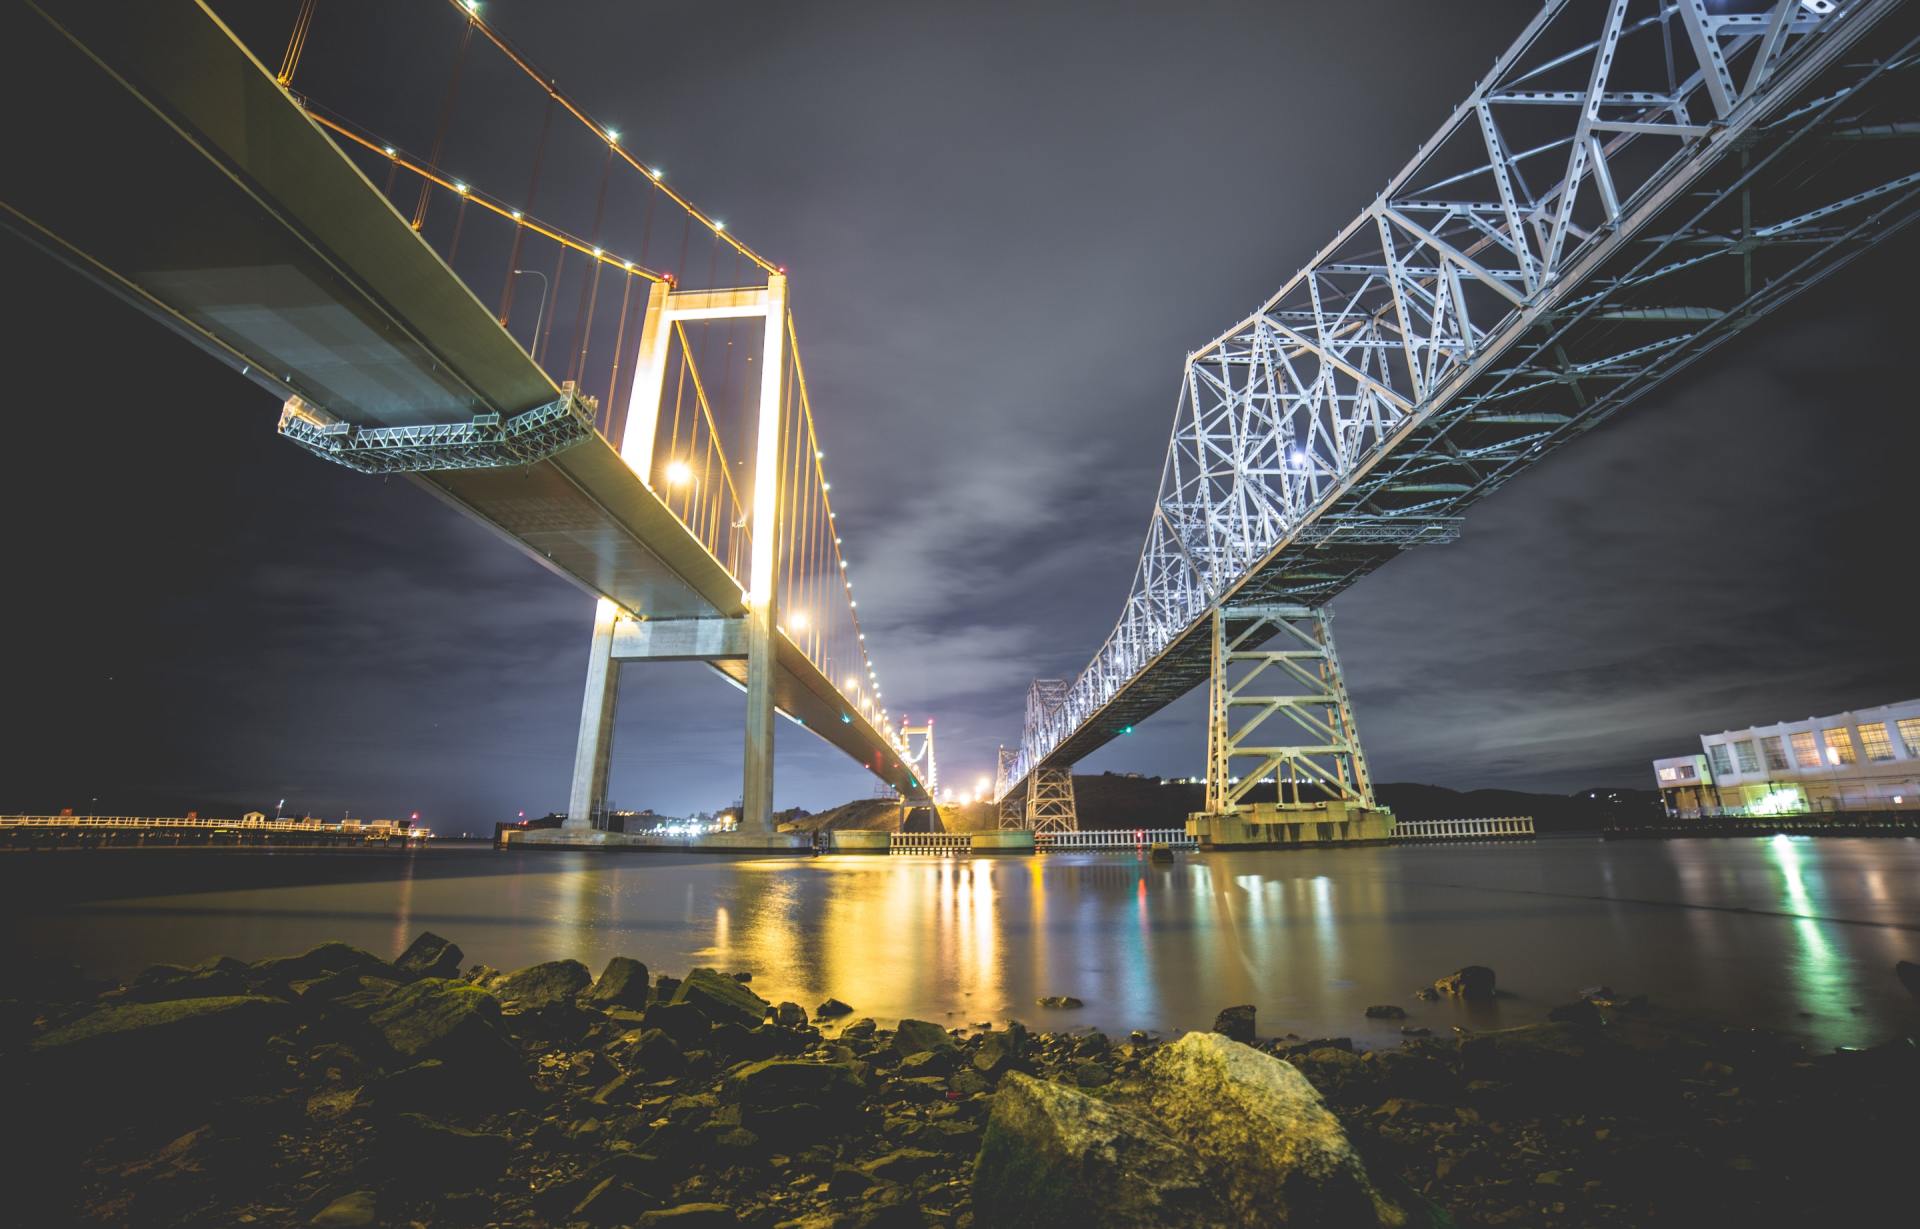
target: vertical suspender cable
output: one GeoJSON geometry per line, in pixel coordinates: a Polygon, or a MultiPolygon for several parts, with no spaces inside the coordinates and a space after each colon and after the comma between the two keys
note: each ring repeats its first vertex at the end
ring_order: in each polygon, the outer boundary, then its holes
{"type": "Polygon", "coordinates": [[[611,369],[607,389],[607,407],[605,433],[612,439],[615,425],[614,420],[618,399],[621,354],[624,343],[624,332],[627,321],[631,296],[635,275],[630,272],[624,276],[620,311],[616,331],[611,369]]]}
{"type": "MultiPolygon", "coordinates": [[[[537,194],[547,141],[551,128],[554,109],[554,99],[550,92],[540,135],[537,142],[528,190],[522,210],[523,217],[532,213],[537,194]]],[[[506,271],[506,282],[500,309],[500,320],[503,327],[509,324],[516,282],[514,271],[518,267],[525,233],[524,223],[516,225],[506,271]]]]}
{"type": "MultiPolygon", "coordinates": [[[[580,304],[576,312],[573,336],[569,345],[570,352],[567,378],[585,384],[585,360],[591,337],[591,328],[602,261],[595,256],[592,278],[583,287],[580,304]]],[[[614,148],[609,145],[601,183],[599,188],[590,243],[595,247],[599,247],[607,191],[614,160],[614,148]]]]}
{"type": "MultiPolygon", "coordinates": [[[[464,25],[461,38],[443,101],[434,142],[428,160],[428,167],[437,171],[443,153],[445,140],[458,90],[463,66],[470,46],[473,30],[473,21],[471,17],[464,25]]],[[[413,229],[418,232],[423,226],[433,184],[430,179],[423,178],[421,193],[412,222],[413,229]]]]}

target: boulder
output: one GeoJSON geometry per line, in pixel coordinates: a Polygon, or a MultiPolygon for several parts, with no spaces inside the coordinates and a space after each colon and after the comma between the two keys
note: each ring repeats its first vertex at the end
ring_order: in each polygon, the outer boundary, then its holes
{"type": "Polygon", "coordinates": [[[243,995],[207,997],[106,1006],[46,1033],[31,1043],[35,1076],[57,1087],[61,1080],[140,1087],[144,1099],[157,1089],[213,1093],[235,1086],[260,1073],[267,1041],[278,1031],[293,1024],[294,1008],[278,998],[243,995]]]}
{"type": "Polygon", "coordinates": [[[677,1074],[686,1067],[684,1054],[679,1044],[665,1032],[656,1028],[649,1028],[623,1036],[609,1051],[614,1060],[626,1070],[653,1079],[677,1074]]]}
{"type": "Polygon", "coordinates": [[[1406,1018],[1407,1014],[1404,1009],[1396,1005],[1371,1005],[1365,1009],[1365,1018],[1396,1020],[1406,1018]]]}
{"type": "Polygon", "coordinates": [[[743,983],[709,968],[692,969],[674,992],[672,1003],[692,1005],[712,1023],[735,1021],[750,1029],[760,1024],[769,1005],[743,983]]]}
{"type": "Polygon", "coordinates": [[[282,986],[346,972],[360,972],[391,977],[397,972],[392,965],[369,952],[342,942],[327,942],[298,955],[266,959],[255,962],[249,967],[252,978],[259,983],[282,986]]]}
{"type": "Polygon", "coordinates": [[[1020,1064],[1024,1056],[1026,1037],[1024,1028],[1016,1032],[1011,1029],[1005,1032],[991,1033],[981,1038],[972,1056],[972,1065],[978,1072],[994,1077],[1020,1064]]]}
{"type": "Polygon", "coordinates": [[[815,1107],[824,1114],[842,1116],[861,1107],[867,1090],[855,1067],[849,1064],[808,1062],[784,1059],[769,1059],[743,1066],[728,1075],[721,1089],[724,1100],[748,1110],[781,1109],[802,1105],[815,1107]]]}
{"type": "Polygon", "coordinates": [[[877,1030],[877,1023],[871,1017],[863,1017],[850,1023],[843,1028],[840,1035],[843,1037],[856,1039],[871,1038],[877,1030]]]}
{"type": "Polygon", "coordinates": [[[1568,1003],[1551,1008],[1547,1014],[1550,1021],[1566,1023],[1589,1028],[1599,1027],[1605,1022],[1600,1009],[1592,999],[1581,998],[1568,1003]]]}
{"type": "Polygon", "coordinates": [[[933,1023],[904,1017],[893,1034],[892,1045],[895,1052],[904,1057],[937,1049],[952,1050],[955,1043],[945,1028],[933,1023]]]}
{"type": "Polygon", "coordinates": [[[325,1229],[357,1229],[378,1224],[378,1210],[376,1193],[371,1190],[358,1190],[335,1199],[309,1220],[308,1224],[325,1229]]]}
{"type": "Polygon", "coordinates": [[[1043,997],[1036,1000],[1037,1005],[1045,1008],[1060,1009],[1077,1009],[1084,1006],[1083,1001],[1073,996],[1056,996],[1043,997]]]}
{"type": "Polygon", "coordinates": [[[1213,1028],[1214,1033],[1242,1043],[1251,1044],[1255,1038],[1256,1007],[1248,1004],[1229,1007],[1218,1012],[1213,1028]]]}
{"type": "Polygon", "coordinates": [[[647,1005],[649,989],[649,973],[645,964],[627,957],[617,956],[610,960],[587,996],[590,1003],[600,1008],[621,1007],[643,1011],[647,1005]]]}
{"type": "Polygon", "coordinates": [[[488,987],[505,1008],[515,1011],[534,1011],[557,1006],[571,1006],[575,998],[589,987],[593,979],[586,966],[576,959],[543,962],[517,970],[495,979],[488,987]]]}
{"type": "Polygon", "coordinates": [[[1896,963],[1895,970],[1896,978],[1909,993],[1916,998],[1920,998],[1920,964],[1902,960],[1896,963]]]}
{"type": "Polygon", "coordinates": [[[1436,994],[1472,1000],[1489,1000],[1495,997],[1495,972],[1486,966],[1469,965],[1435,981],[1432,988],[1436,994]]]}
{"type": "Polygon", "coordinates": [[[1406,1215],[1376,1192],[1357,1153],[1311,1083],[1291,1065],[1217,1033],[1194,1033],[1160,1049],[1147,1064],[1145,1097],[1156,1122],[1199,1154],[1214,1189],[1231,1209],[1233,1222],[1246,1225],[1343,1226],[1400,1225],[1406,1215]]]}
{"type": "Polygon", "coordinates": [[[689,1203],[644,1213],[631,1223],[638,1229],[729,1229],[740,1224],[734,1212],[726,1205],[715,1203],[689,1203]]]}
{"type": "Polygon", "coordinates": [[[1199,1158],[1141,1116],[1068,1087],[1010,1072],[994,1097],[972,1178],[974,1223],[1020,1229],[1056,1229],[1063,1225],[1097,1224],[1115,1229],[1225,1224],[1226,1211],[1209,1189],[1199,1158]]]}
{"type": "Polygon", "coordinates": [[[379,1136],[379,1155],[405,1185],[417,1190],[437,1192],[463,1190],[493,1185],[501,1176],[514,1142],[507,1135],[473,1131],[446,1125],[418,1113],[402,1113],[381,1129],[379,1136]]]}
{"type": "Polygon", "coordinates": [[[646,1009],[644,1020],[647,1031],[661,1031],[683,1047],[703,1047],[711,1025],[707,1017],[698,1006],[688,1003],[656,1003],[646,1009]]]}
{"type": "Polygon", "coordinates": [[[800,1028],[806,1026],[808,1018],[803,1008],[795,1003],[784,1001],[775,1006],[773,1021],[780,1026],[790,1028],[800,1028]]]}
{"type": "Polygon", "coordinates": [[[428,977],[397,990],[368,1017],[368,1025],[394,1056],[412,1063],[434,1058],[463,1073],[496,1076],[519,1073],[519,1054],[499,1031],[500,1006],[492,994],[463,981],[428,977]]]}
{"type": "Polygon", "coordinates": [[[818,1005],[815,1010],[815,1017],[821,1019],[837,1018],[851,1014],[853,1009],[847,1004],[837,999],[830,997],[818,1005]]]}
{"type": "Polygon", "coordinates": [[[407,976],[415,978],[451,978],[459,975],[463,953],[458,946],[431,932],[422,932],[394,962],[394,967],[407,976]]]}
{"type": "Polygon", "coordinates": [[[123,996],[128,1001],[151,1002],[193,998],[242,996],[249,993],[248,966],[234,958],[221,956],[190,968],[166,964],[152,965],[138,973],[126,986],[123,996]]]}

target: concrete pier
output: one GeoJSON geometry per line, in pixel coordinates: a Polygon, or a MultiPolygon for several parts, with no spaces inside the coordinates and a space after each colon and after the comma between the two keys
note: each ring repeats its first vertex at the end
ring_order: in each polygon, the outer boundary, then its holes
{"type": "Polygon", "coordinates": [[[1385,843],[1393,838],[1395,823],[1391,811],[1332,801],[1309,807],[1283,806],[1273,803],[1256,803],[1227,814],[1196,813],[1188,817],[1187,829],[1203,850],[1235,848],[1282,848],[1385,843]]]}

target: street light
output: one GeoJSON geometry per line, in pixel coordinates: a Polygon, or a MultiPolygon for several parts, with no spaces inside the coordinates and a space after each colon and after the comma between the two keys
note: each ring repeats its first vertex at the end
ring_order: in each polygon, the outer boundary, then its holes
{"type": "Polygon", "coordinates": [[[538,270],[516,269],[512,270],[513,275],[530,275],[539,277],[542,281],[543,285],[539,307],[528,351],[530,358],[537,346],[544,315],[544,309],[550,284],[547,275],[538,270]]]}

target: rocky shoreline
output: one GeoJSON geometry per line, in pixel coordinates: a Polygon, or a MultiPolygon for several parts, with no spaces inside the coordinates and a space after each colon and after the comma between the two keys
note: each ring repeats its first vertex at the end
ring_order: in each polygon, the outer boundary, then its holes
{"type": "MultiPolygon", "coordinates": [[[[31,1225],[767,1226],[1446,1225],[1844,1224],[1911,1208],[1910,1156],[1920,1057],[1911,1040],[1816,1057],[1781,1036],[1670,1018],[1646,1002],[1593,987],[1534,1027],[1407,1038],[1399,1048],[1358,1052],[1347,1038],[1260,1037],[1253,1007],[1226,1008],[1213,1031],[1176,1038],[1030,1029],[1010,1020],[956,1030],[908,1019],[889,1030],[831,998],[813,1009],[761,1000],[746,974],[696,968],[675,979],[617,957],[597,977],[573,960],[505,972],[463,965],[459,947],[427,933],[392,962],[338,942],[282,959],[149,968],[124,985],[92,984],[72,968],[15,967],[0,988],[0,1094],[10,1146],[0,1152],[11,1219],[31,1225]]],[[[1492,995],[1493,971],[1469,966],[1422,994],[1492,995]]],[[[1403,1009],[1384,1003],[1366,1014],[1394,1020],[1403,1009]]]]}

